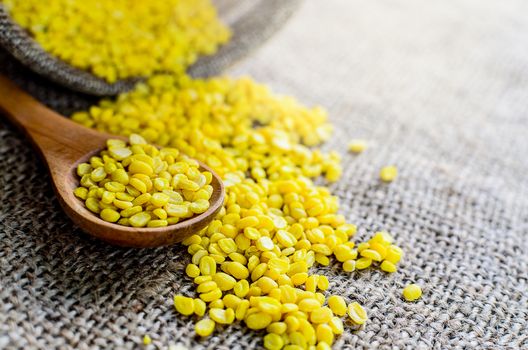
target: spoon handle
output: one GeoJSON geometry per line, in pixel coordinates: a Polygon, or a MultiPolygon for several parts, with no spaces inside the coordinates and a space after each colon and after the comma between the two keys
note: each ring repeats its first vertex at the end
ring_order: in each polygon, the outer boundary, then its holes
{"type": "Polygon", "coordinates": [[[46,107],[25,92],[4,76],[0,75],[0,110],[11,122],[22,130],[34,143],[46,159],[59,157],[67,161],[72,161],[89,152],[101,147],[103,141],[108,138],[108,134],[103,134],[75,123],[46,107]]]}

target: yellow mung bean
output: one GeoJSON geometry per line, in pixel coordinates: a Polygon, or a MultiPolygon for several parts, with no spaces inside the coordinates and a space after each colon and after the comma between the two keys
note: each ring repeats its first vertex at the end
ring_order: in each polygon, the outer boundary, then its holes
{"type": "Polygon", "coordinates": [[[236,296],[232,294],[228,294],[223,297],[223,302],[226,307],[231,308],[234,310],[236,310],[236,309],[242,300],[236,296]]]}
{"type": "Polygon", "coordinates": [[[387,260],[385,260],[381,263],[380,268],[381,270],[391,273],[396,271],[397,269],[396,265],[391,262],[387,260]]]}
{"type": "Polygon", "coordinates": [[[212,334],[215,328],[215,323],[213,320],[209,319],[202,319],[195,324],[195,331],[197,335],[204,337],[206,337],[212,334]]]}
{"type": "Polygon", "coordinates": [[[230,308],[226,309],[211,308],[209,312],[209,317],[214,321],[219,324],[228,324],[233,323],[235,316],[234,310],[230,308]]]}
{"type": "Polygon", "coordinates": [[[334,334],[338,335],[343,333],[344,331],[343,321],[339,317],[335,316],[331,318],[331,319],[328,323],[332,330],[334,334]]]}
{"type": "Polygon", "coordinates": [[[225,305],[224,304],[222,299],[216,299],[218,300],[213,300],[213,301],[209,303],[208,308],[209,306],[209,310],[216,309],[223,309],[225,305]]]}
{"type": "Polygon", "coordinates": [[[326,323],[330,322],[333,316],[333,313],[331,309],[327,307],[321,307],[321,308],[314,310],[310,315],[310,321],[313,323],[318,323],[316,324],[322,323],[326,323]]]}
{"type": "Polygon", "coordinates": [[[274,333],[268,333],[264,338],[264,347],[269,350],[278,350],[282,349],[284,345],[284,341],[282,337],[281,336],[274,333]]]}
{"type": "Polygon", "coordinates": [[[203,301],[208,302],[212,302],[212,301],[220,299],[222,297],[222,293],[220,289],[218,288],[217,288],[213,290],[212,291],[200,294],[200,297],[203,301]]]}
{"type": "Polygon", "coordinates": [[[331,309],[332,309],[333,313],[339,316],[343,316],[346,314],[347,310],[347,306],[345,301],[342,296],[334,295],[333,295],[328,298],[328,304],[331,309]]]}
{"type": "Polygon", "coordinates": [[[352,140],[348,145],[348,150],[353,153],[357,153],[356,154],[363,152],[366,148],[366,142],[363,140],[352,140]]]}
{"type": "Polygon", "coordinates": [[[334,334],[331,327],[327,324],[318,324],[316,331],[317,337],[318,342],[323,342],[330,345],[333,343],[334,339],[334,334]]]}
{"type": "Polygon", "coordinates": [[[358,303],[357,302],[353,302],[348,305],[348,314],[354,323],[361,325],[362,324],[366,322],[367,318],[367,314],[363,307],[358,303]]]}
{"type": "Polygon", "coordinates": [[[366,250],[362,250],[360,254],[362,257],[370,259],[374,261],[378,261],[378,262],[382,260],[382,257],[380,253],[375,250],[371,249],[364,249],[366,250]]]}
{"type": "Polygon", "coordinates": [[[152,342],[152,340],[150,336],[148,335],[144,335],[143,340],[143,344],[146,345],[150,345],[152,342]]]}
{"type": "Polygon", "coordinates": [[[359,270],[362,270],[367,268],[372,265],[372,261],[370,258],[362,257],[356,261],[355,268],[359,270]]]}
{"type": "Polygon", "coordinates": [[[108,222],[115,222],[119,220],[120,219],[120,215],[116,210],[110,209],[103,209],[100,213],[100,217],[104,220],[108,222]]]}
{"type": "Polygon", "coordinates": [[[246,325],[251,329],[256,330],[263,329],[267,327],[271,322],[273,317],[266,313],[262,312],[257,312],[249,315],[245,320],[246,325]]]}
{"type": "Polygon", "coordinates": [[[416,284],[408,284],[403,290],[402,294],[406,301],[414,301],[418,299],[422,296],[422,291],[420,286],[416,284]]]}
{"type": "Polygon", "coordinates": [[[203,316],[205,313],[207,307],[204,301],[200,299],[197,298],[193,300],[194,306],[194,313],[198,316],[203,316]]]}
{"type": "Polygon", "coordinates": [[[383,182],[391,182],[396,178],[398,174],[398,169],[394,166],[386,166],[381,169],[379,174],[380,178],[383,182]]]}
{"type": "Polygon", "coordinates": [[[316,350],[330,350],[332,349],[330,345],[323,341],[320,341],[317,345],[316,350]]]}
{"type": "Polygon", "coordinates": [[[192,298],[186,297],[180,295],[176,295],[174,298],[174,304],[177,311],[183,315],[189,315],[193,314],[194,310],[194,301],[192,298]]]}
{"type": "Polygon", "coordinates": [[[385,258],[388,261],[394,264],[396,264],[401,258],[403,254],[401,249],[399,247],[391,245],[388,249],[387,252],[387,254],[385,258]]]}
{"type": "Polygon", "coordinates": [[[356,268],[356,260],[348,260],[343,262],[343,270],[347,272],[351,272],[355,270],[356,268]]]}

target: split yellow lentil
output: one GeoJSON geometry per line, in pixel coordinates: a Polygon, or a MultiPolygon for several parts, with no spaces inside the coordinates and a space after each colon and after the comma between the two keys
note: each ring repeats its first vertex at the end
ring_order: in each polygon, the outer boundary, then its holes
{"type": "Polygon", "coordinates": [[[418,299],[422,296],[422,291],[420,286],[416,284],[408,284],[403,290],[402,294],[406,301],[414,301],[418,299]]]}
{"type": "Polygon", "coordinates": [[[349,143],[348,147],[349,151],[357,154],[363,152],[366,148],[366,142],[363,140],[353,140],[349,143]]]}
{"type": "Polygon", "coordinates": [[[219,45],[226,43],[230,36],[230,31],[217,17],[216,10],[209,0],[175,0],[153,1],[131,0],[46,0],[0,0],[14,21],[27,30],[38,44],[47,52],[77,68],[85,70],[112,83],[119,79],[134,77],[147,77],[156,72],[168,72],[179,75],[201,55],[209,55],[215,53],[219,45]]]}
{"type": "MultiPolygon", "coordinates": [[[[138,134],[149,142],[174,148],[209,165],[222,177],[226,190],[226,200],[217,217],[205,228],[183,241],[191,257],[185,273],[196,283],[197,298],[177,295],[174,300],[175,308],[183,315],[208,315],[194,326],[199,336],[211,335],[216,326],[242,320],[249,329],[265,331],[264,344],[265,349],[330,349],[334,341],[344,330],[342,317],[348,317],[358,325],[367,322],[367,313],[361,305],[336,295],[328,295],[331,285],[327,277],[313,273],[312,266],[340,262],[347,273],[373,266],[385,271],[394,269],[403,254],[387,232],[376,232],[369,241],[356,245],[352,240],[357,228],[338,213],[339,201],[326,187],[316,185],[312,179],[322,176],[328,181],[337,181],[341,172],[339,154],[322,152],[315,147],[329,137],[331,129],[321,108],[307,109],[290,98],[274,96],[267,88],[245,78],[235,80],[224,78],[197,80],[167,76],[156,76],[114,100],[105,100],[87,111],[75,113],[72,120],[103,131],[125,135],[138,134]]],[[[89,172],[84,165],[80,171],[89,172]]]]}
{"type": "Polygon", "coordinates": [[[386,166],[381,169],[379,174],[380,178],[383,182],[391,182],[397,177],[398,171],[396,167],[394,166],[386,166]]]}
{"type": "Polygon", "coordinates": [[[212,334],[215,328],[215,323],[213,320],[207,319],[203,319],[199,321],[198,321],[195,326],[195,331],[199,336],[206,337],[212,334]]]}
{"type": "MultiPolygon", "coordinates": [[[[159,149],[149,144],[139,135],[131,134],[128,144],[120,140],[108,140],[106,149],[97,156],[93,156],[88,163],[83,163],[78,166],[77,173],[80,177],[80,187],[74,190],[74,194],[85,203],[86,207],[107,222],[136,227],[163,227],[205,212],[209,207],[209,200],[212,194],[211,173],[199,171],[199,165],[196,161],[181,154],[177,149],[166,147],[159,149]]],[[[216,263],[213,258],[207,257],[199,267],[188,267],[188,273],[197,276],[205,271],[211,273],[216,269],[216,263]]]]}
{"type": "Polygon", "coordinates": [[[328,304],[331,309],[335,315],[342,316],[346,314],[347,310],[347,306],[345,301],[342,296],[334,295],[328,299],[328,304]]]}
{"type": "Polygon", "coordinates": [[[144,335],[143,340],[143,344],[146,345],[150,345],[152,342],[152,340],[150,336],[148,335],[144,335]]]}
{"type": "Polygon", "coordinates": [[[366,322],[367,318],[367,314],[363,307],[358,303],[354,302],[348,305],[348,314],[354,323],[362,325],[360,324],[362,324],[366,322]]]}

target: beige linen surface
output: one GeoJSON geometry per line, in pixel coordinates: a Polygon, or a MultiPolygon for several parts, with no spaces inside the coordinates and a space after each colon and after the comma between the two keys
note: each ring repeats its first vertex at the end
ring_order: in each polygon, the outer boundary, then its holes
{"type": "MultiPolygon", "coordinates": [[[[434,1],[412,0],[308,0],[278,34],[259,50],[226,72],[231,75],[250,75],[279,92],[294,95],[308,105],[319,104],[326,107],[337,130],[327,146],[343,152],[344,176],[332,189],[341,199],[343,214],[360,228],[356,240],[366,239],[374,230],[385,229],[393,233],[406,255],[398,272],[389,276],[376,270],[351,273],[341,272],[337,265],[320,270],[332,277],[330,291],[361,302],[369,312],[369,322],[359,330],[348,329],[336,342],[335,349],[528,349],[528,2],[521,0],[456,0],[434,1]],[[396,163],[401,174],[393,184],[380,184],[376,176],[380,166],[396,163]],[[409,304],[400,298],[401,289],[410,281],[423,285],[423,298],[409,304]],[[345,153],[350,138],[366,138],[369,149],[356,157],[345,153]]],[[[149,333],[158,349],[177,342],[200,349],[259,349],[263,335],[238,324],[218,330],[212,338],[201,341],[193,336],[193,319],[177,316],[170,301],[174,293],[192,293],[192,284],[182,271],[189,258],[182,246],[147,250],[134,250],[111,247],[83,235],[64,215],[53,195],[44,166],[19,133],[2,121],[0,134],[0,348],[121,349],[139,348],[142,336],[149,333]]],[[[3,54],[1,69],[63,114],[89,103],[91,99],[62,90],[28,73],[3,54]]]]}

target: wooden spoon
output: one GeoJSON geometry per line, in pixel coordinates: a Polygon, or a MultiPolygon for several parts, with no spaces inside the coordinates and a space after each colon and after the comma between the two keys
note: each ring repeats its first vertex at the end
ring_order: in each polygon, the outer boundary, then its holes
{"type": "Polygon", "coordinates": [[[224,188],[221,179],[209,168],[200,162],[201,170],[207,170],[213,174],[212,180],[213,192],[208,210],[199,215],[176,224],[158,228],[134,228],[106,222],[87,209],[82,200],[74,196],[73,191],[79,184],[79,179],[76,173],[77,165],[88,160],[92,156],[99,153],[106,145],[106,140],[110,138],[124,138],[98,132],[73,122],[49,109],[27,94],[6,78],[0,75],[0,109],[12,122],[23,130],[30,139],[45,161],[50,172],[55,192],[63,209],[72,220],[85,231],[94,236],[110,243],[122,246],[137,247],[153,247],[172,244],[181,241],[206,226],[220,209],[224,200],[224,188]]]}

